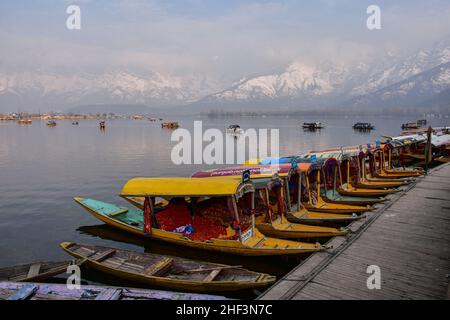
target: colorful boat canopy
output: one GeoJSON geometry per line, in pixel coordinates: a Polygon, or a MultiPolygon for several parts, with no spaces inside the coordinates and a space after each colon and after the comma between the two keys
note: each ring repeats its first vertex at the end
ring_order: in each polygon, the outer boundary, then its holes
{"type": "Polygon", "coordinates": [[[214,196],[237,195],[242,194],[243,190],[250,191],[254,190],[252,183],[242,183],[241,180],[235,179],[231,179],[227,180],[223,179],[205,179],[183,178],[135,178],[130,180],[124,185],[120,194],[122,196],[128,197],[133,196],[170,196],[174,197],[181,196],[214,196]]]}
{"type": "Polygon", "coordinates": [[[250,171],[250,175],[253,179],[256,175],[259,178],[269,178],[276,174],[277,174],[281,177],[289,175],[291,169],[291,165],[259,165],[255,166],[242,166],[202,171],[195,172],[191,177],[198,178],[232,176],[241,176],[243,172],[248,170],[250,171]]]}

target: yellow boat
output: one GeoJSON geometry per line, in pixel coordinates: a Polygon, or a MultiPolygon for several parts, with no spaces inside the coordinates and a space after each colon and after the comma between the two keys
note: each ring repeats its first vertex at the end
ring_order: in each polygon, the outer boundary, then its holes
{"type": "Polygon", "coordinates": [[[359,215],[355,213],[351,214],[337,214],[317,212],[309,212],[307,209],[303,208],[296,211],[287,212],[286,217],[289,221],[297,223],[316,225],[327,224],[335,225],[336,224],[347,223],[364,218],[364,215],[359,215]]]}
{"type": "Polygon", "coordinates": [[[289,164],[269,165],[243,166],[195,172],[192,176],[198,178],[221,177],[237,176],[241,175],[244,171],[248,170],[255,184],[259,181],[266,181],[261,184],[267,183],[268,179],[273,179],[274,173],[283,183],[283,199],[285,207],[285,215],[278,220],[272,222],[272,226],[264,225],[258,225],[258,229],[269,236],[268,232],[275,232],[269,235],[283,238],[287,236],[281,236],[281,232],[287,235],[289,232],[293,238],[297,237],[293,229],[303,233],[302,237],[316,237],[322,233],[326,236],[335,235],[341,235],[343,232],[335,228],[327,229],[318,229],[313,233],[313,229],[307,225],[311,225],[345,223],[362,218],[361,216],[349,214],[348,215],[319,212],[309,212],[301,202],[302,181],[306,181],[305,173],[312,165],[308,163],[297,163],[293,166],[289,164]],[[287,223],[287,221],[303,224],[294,227],[292,224],[287,223]]]}
{"type": "Polygon", "coordinates": [[[358,166],[359,178],[357,182],[352,185],[357,188],[376,189],[384,189],[395,188],[403,186],[408,185],[411,181],[397,179],[391,179],[371,178],[367,178],[368,174],[370,177],[377,172],[377,164],[375,163],[373,155],[369,151],[365,154],[361,153],[358,160],[358,166]],[[366,162],[369,157],[369,175],[367,172],[366,162]]]}
{"type": "Polygon", "coordinates": [[[310,174],[306,174],[306,187],[308,191],[308,202],[304,207],[309,211],[317,212],[336,213],[361,213],[372,210],[372,208],[370,205],[364,206],[350,205],[346,204],[332,203],[328,203],[323,200],[321,193],[321,166],[313,166],[310,170],[310,174]],[[310,182],[309,176],[314,175],[314,171],[316,171],[316,180],[314,183],[316,187],[312,186],[310,182]],[[313,191],[317,191],[315,195],[313,195],[313,191]]]}
{"type": "Polygon", "coordinates": [[[236,179],[154,178],[135,178],[127,182],[121,192],[121,196],[126,198],[141,197],[145,198],[144,210],[130,209],[91,199],[75,198],[75,201],[103,222],[119,229],[153,240],[158,240],[180,245],[201,249],[241,255],[257,256],[270,255],[300,254],[325,250],[319,243],[308,243],[264,237],[255,227],[252,204],[254,200],[254,185],[248,181],[241,182],[236,179]],[[163,198],[169,201],[168,205],[161,208],[155,208],[155,198],[163,198]],[[211,216],[207,210],[217,210],[222,216],[211,216]],[[189,225],[195,230],[189,234],[189,225]]]}
{"type": "Polygon", "coordinates": [[[149,253],[140,253],[114,248],[68,242],[62,242],[61,246],[68,254],[83,260],[88,267],[122,279],[158,287],[193,292],[221,292],[260,288],[265,287],[275,282],[276,278],[268,274],[251,271],[238,266],[231,266],[176,257],[172,256],[149,253]]]}
{"type": "Polygon", "coordinates": [[[396,169],[392,168],[392,145],[386,144],[383,149],[379,148],[373,152],[374,163],[375,169],[374,176],[381,178],[391,178],[398,179],[403,178],[418,177],[423,175],[423,170],[413,169],[396,169]],[[388,159],[386,164],[385,150],[388,152],[388,159]]]}
{"type": "Polygon", "coordinates": [[[339,167],[339,172],[341,184],[338,188],[338,192],[343,195],[347,196],[358,197],[381,197],[398,192],[400,190],[392,189],[374,189],[355,187],[351,181],[350,172],[350,159],[346,159],[342,162],[346,167],[346,182],[344,182],[340,168],[339,167]]]}
{"type": "Polygon", "coordinates": [[[289,222],[286,216],[287,209],[283,192],[283,182],[280,178],[276,179],[255,179],[255,185],[259,201],[256,201],[256,214],[260,213],[256,217],[256,226],[264,235],[280,238],[310,238],[325,237],[342,236],[347,234],[349,230],[344,228],[336,229],[337,228],[314,226],[289,222]]]}

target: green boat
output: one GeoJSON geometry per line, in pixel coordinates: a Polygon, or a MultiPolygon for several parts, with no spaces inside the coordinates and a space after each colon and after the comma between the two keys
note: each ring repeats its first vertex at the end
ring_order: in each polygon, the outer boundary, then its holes
{"type": "Polygon", "coordinates": [[[357,197],[345,196],[341,195],[338,191],[332,190],[326,190],[322,189],[321,191],[321,195],[323,198],[325,202],[342,204],[357,205],[372,205],[386,201],[386,199],[384,198],[357,197]]]}

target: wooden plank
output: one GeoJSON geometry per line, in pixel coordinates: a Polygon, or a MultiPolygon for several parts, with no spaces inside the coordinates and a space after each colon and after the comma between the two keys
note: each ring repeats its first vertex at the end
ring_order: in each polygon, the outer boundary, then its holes
{"type": "Polygon", "coordinates": [[[218,270],[214,270],[209,273],[203,280],[205,282],[212,282],[218,275],[222,270],[222,269],[218,270]]]}
{"type": "Polygon", "coordinates": [[[166,257],[161,259],[155,263],[151,265],[146,269],[142,272],[145,274],[149,276],[155,276],[163,274],[173,263],[175,261],[171,258],[166,257]]]}
{"type": "Polygon", "coordinates": [[[94,258],[95,257],[89,258],[97,262],[101,262],[109,258],[115,254],[116,252],[116,250],[111,249],[106,251],[105,251],[98,256],[94,258]]]}
{"type": "Polygon", "coordinates": [[[27,276],[27,278],[32,278],[38,276],[40,271],[41,265],[42,264],[34,264],[30,266],[27,276]]]}

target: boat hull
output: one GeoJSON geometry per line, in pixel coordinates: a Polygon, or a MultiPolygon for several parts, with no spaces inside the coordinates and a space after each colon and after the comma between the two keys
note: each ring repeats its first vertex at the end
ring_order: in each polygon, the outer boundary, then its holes
{"type": "Polygon", "coordinates": [[[265,235],[276,238],[289,239],[312,238],[343,236],[348,233],[348,229],[339,229],[328,227],[313,226],[286,222],[288,223],[275,223],[271,224],[267,223],[261,223],[256,225],[259,231],[265,235]]]}
{"type": "Polygon", "coordinates": [[[322,196],[325,201],[325,202],[332,203],[344,204],[353,205],[372,205],[386,201],[386,199],[384,198],[359,197],[357,197],[345,196],[341,195],[336,191],[334,195],[332,190],[329,191],[327,191],[326,195],[322,195],[322,196]]]}
{"type": "Polygon", "coordinates": [[[330,213],[310,212],[307,209],[303,209],[295,212],[288,212],[286,215],[287,219],[292,222],[297,223],[316,225],[329,224],[337,224],[348,223],[362,218],[365,216],[354,214],[334,214],[330,213]]]}
{"type": "Polygon", "coordinates": [[[333,213],[338,214],[343,213],[341,214],[354,213],[361,213],[372,210],[370,206],[365,207],[363,206],[349,205],[334,203],[332,203],[322,202],[316,205],[305,204],[305,208],[309,211],[316,212],[333,213]]]}
{"type": "Polygon", "coordinates": [[[390,190],[380,189],[372,189],[358,188],[350,187],[352,188],[348,189],[345,183],[342,187],[339,187],[338,192],[343,195],[345,196],[358,197],[381,197],[385,196],[399,192],[399,190],[395,190],[389,189],[390,190]]]}
{"type": "Polygon", "coordinates": [[[374,181],[364,181],[356,184],[354,186],[358,188],[375,189],[380,189],[395,188],[407,185],[408,184],[402,181],[394,182],[374,181]]]}

